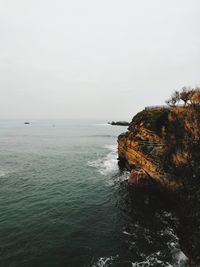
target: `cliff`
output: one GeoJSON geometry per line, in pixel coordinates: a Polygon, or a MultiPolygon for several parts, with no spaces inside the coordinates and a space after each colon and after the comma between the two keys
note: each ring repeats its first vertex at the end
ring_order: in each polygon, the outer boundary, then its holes
{"type": "Polygon", "coordinates": [[[190,265],[195,267],[200,266],[200,195],[200,105],[191,105],[179,107],[147,108],[136,115],[132,120],[127,132],[122,134],[118,138],[118,144],[119,166],[130,170],[130,174],[129,181],[137,186],[153,184],[157,185],[166,192],[174,192],[169,196],[173,198],[173,209],[175,209],[180,223],[178,233],[180,240],[181,247],[190,260],[190,265]],[[138,177],[134,175],[138,173],[144,173],[138,177]]]}
{"type": "Polygon", "coordinates": [[[200,166],[199,162],[200,140],[200,110],[199,106],[183,106],[181,107],[163,107],[147,108],[136,115],[132,120],[127,132],[122,134],[118,138],[118,145],[119,165],[127,167],[130,170],[138,170],[144,173],[149,181],[154,182],[162,186],[171,190],[175,190],[183,188],[191,180],[199,175],[200,166]]]}

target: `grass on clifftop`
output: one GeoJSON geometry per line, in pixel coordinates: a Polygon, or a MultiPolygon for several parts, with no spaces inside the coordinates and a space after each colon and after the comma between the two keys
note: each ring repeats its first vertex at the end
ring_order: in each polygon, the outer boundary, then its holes
{"type": "Polygon", "coordinates": [[[170,110],[169,108],[159,108],[161,109],[155,108],[157,109],[145,110],[144,110],[138,113],[133,119],[130,125],[129,130],[134,132],[136,130],[140,127],[143,127],[148,129],[154,132],[159,135],[161,134],[162,128],[164,125],[165,127],[168,122],[168,117],[170,110]]]}

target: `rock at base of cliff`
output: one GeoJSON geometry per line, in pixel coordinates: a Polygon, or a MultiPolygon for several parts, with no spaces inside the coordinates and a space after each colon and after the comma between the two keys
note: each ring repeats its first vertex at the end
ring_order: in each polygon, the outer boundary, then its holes
{"type": "Polygon", "coordinates": [[[138,170],[132,169],[128,178],[128,182],[133,185],[140,186],[145,186],[150,184],[150,180],[147,174],[142,171],[143,170],[138,170]]]}

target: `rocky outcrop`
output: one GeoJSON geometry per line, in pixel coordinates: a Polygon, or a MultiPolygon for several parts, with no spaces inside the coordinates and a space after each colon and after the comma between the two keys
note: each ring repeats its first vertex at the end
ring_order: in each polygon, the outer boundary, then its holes
{"type": "Polygon", "coordinates": [[[117,122],[113,121],[112,122],[108,122],[108,124],[116,126],[128,126],[131,124],[129,122],[125,121],[115,121],[117,122]]]}
{"type": "MultiPolygon", "coordinates": [[[[181,181],[174,181],[168,173],[164,172],[159,161],[159,154],[162,150],[163,146],[162,142],[158,143],[153,139],[150,139],[150,135],[146,135],[149,139],[131,140],[129,139],[131,134],[129,132],[128,135],[124,134],[120,135],[118,141],[119,160],[125,161],[129,165],[128,169],[139,169],[144,172],[154,180],[162,185],[175,189],[181,186],[181,181]]],[[[155,137],[156,140],[156,136],[155,137]]]]}
{"type": "Polygon", "coordinates": [[[198,158],[200,149],[200,124],[199,107],[187,107],[165,108],[146,109],[136,115],[133,119],[126,133],[121,134],[118,138],[118,145],[119,165],[124,166],[130,170],[139,170],[147,174],[147,177],[151,177],[152,181],[162,186],[171,190],[176,190],[182,188],[190,175],[197,175],[198,168],[193,167],[198,158]]]}
{"type": "Polygon", "coordinates": [[[129,181],[137,187],[145,186],[153,183],[160,186],[155,188],[162,189],[162,193],[167,192],[166,196],[173,200],[173,207],[176,211],[179,218],[180,223],[178,231],[179,240],[183,251],[190,258],[190,265],[195,267],[200,266],[200,206],[200,111],[200,105],[191,105],[189,106],[165,108],[165,107],[148,108],[137,114],[133,119],[127,131],[118,137],[118,147],[119,165],[124,168],[130,170],[129,181]]]}

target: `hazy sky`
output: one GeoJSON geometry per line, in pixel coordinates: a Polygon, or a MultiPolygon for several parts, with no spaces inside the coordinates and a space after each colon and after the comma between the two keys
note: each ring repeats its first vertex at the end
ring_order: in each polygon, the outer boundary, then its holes
{"type": "Polygon", "coordinates": [[[186,85],[200,85],[200,0],[194,0],[38,0],[0,0],[0,118],[91,118],[130,119],[138,111],[147,105],[162,104],[172,91],[186,85]]]}

